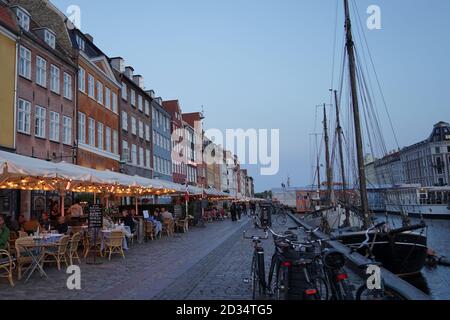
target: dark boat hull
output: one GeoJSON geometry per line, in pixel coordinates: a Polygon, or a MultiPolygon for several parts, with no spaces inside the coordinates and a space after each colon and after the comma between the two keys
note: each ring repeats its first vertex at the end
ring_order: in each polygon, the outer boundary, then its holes
{"type": "MultiPolygon", "coordinates": [[[[405,276],[420,273],[426,262],[428,250],[427,245],[427,237],[418,233],[406,232],[393,235],[383,234],[377,234],[376,241],[372,251],[376,260],[382,264],[384,268],[399,276],[405,276]]],[[[340,241],[347,246],[354,248],[358,248],[366,239],[365,233],[349,233],[340,236],[340,241]]],[[[362,255],[366,255],[368,249],[361,249],[357,251],[362,255]]],[[[373,241],[375,234],[370,234],[370,244],[373,241]]]]}

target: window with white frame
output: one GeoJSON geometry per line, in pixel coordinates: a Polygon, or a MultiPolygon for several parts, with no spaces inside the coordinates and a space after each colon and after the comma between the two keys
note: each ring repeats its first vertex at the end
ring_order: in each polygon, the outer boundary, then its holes
{"type": "Polygon", "coordinates": [[[145,100],[145,113],[148,117],[150,114],[150,104],[148,100],[145,100]]]}
{"type": "Polygon", "coordinates": [[[143,99],[141,95],[138,95],[138,109],[139,111],[143,111],[143,99]]]}
{"type": "Polygon", "coordinates": [[[104,150],[104,127],[102,123],[98,122],[97,123],[97,144],[99,149],[104,150]]]}
{"type": "Polygon", "coordinates": [[[78,77],[78,87],[80,92],[86,93],[86,73],[84,69],[80,67],[79,66],[78,77]]]}
{"type": "Polygon", "coordinates": [[[157,163],[156,156],[153,156],[153,162],[154,170],[157,171],[156,168],[157,163]]]}
{"type": "Polygon", "coordinates": [[[103,84],[101,82],[97,81],[97,102],[103,105],[104,101],[103,96],[103,84]]]}
{"type": "Polygon", "coordinates": [[[122,129],[126,131],[128,131],[128,114],[124,111],[122,111],[122,129]]]}
{"type": "Polygon", "coordinates": [[[96,133],[95,128],[95,120],[91,118],[89,118],[88,135],[88,141],[89,145],[95,147],[95,137],[96,133]]]}
{"type": "Polygon", "coordinates": [[[60,136],[59,132],[60,124],[60,117],[59,113],[51,111],[50,114],[50,131],[49,138],[51,141],[58,142],[60,141],[60,136]]]}
{"type": "Polygon", "coordinates": [[[118,103],[117,94],[113,92],[112,95],[112,110],[114,113],[118,113],[118,103]]]}
{"type": "Polygon", "coordinates": [[[137,135],[137,131],[136,118],[132,116],[131,119],[131,132],[133,135],[137,135]]]}
{"type": "Polygon", "coordinates": [[[19,75],[20,75],[28,79],[31,79],[31,51],[26,48],[22,46],[20,46],[19,55],[20,56],[19,61],[19,75]]]}
{"type": "Polygon", "coordinates": [[[118,137],[118,132],[119,131],[115,130],[113,132],[113,153],[117,155],[119,154],[118,137]]]}
{"type": "Polygon", "coordinates": [[[51,30],[46,29],[44,32],[44,40],[48,45],[54,49],[55,49],[56,43],[56,38],[55,34],[50,31],[51,30]]]}
{"type": "Polygon", "coordinates": [[[63,116],[63,135],[62,140],[63,144],[70,145],[72,145],[72,118],[65,116],[63,116]]]}
{"type": "Polygon", "coordinates": [[[154,107],[152,107],[152,117],[153,121],[156,121],[156,111],[154,107]]]}
{"type": "Polygon", "coordinates": [[[111,90],[107,87],[105,85],[105,106],[107,109],[111,109],[111,90]]]}
{"type": "Polygon", "coordinates": [[[142,121],[139,121],[139,137],[142,139],[144,139],[144,126],[142,121]]]}
{"type": "Polygon", "coordinates": [[[21,99],[19,99],[18,104],[18,109],[17,116],[18,120],[17,127],[18,132],[24,133],[26,134],[30,134],[30,123],[31,107],[31,103],[25,100],[21,99]]]}
{"type": "Polygon", "coordinates": [[[85,50],[85,40],[81,38],[81,36],[80,35],[76,35],[76,41],[78,45],[78,48],[83,51],[85,50]]]}
{"type": "Polygon", "coordinates": [[[95,81],[94,77],[90,74],[88,74],[88,94],[91,98],[95,99],[95,81]]]}
{"type": "Polygon", "coordinates": [[[146,166],[147,168],[151,168],[151,154],[150,150],[146,149],[146,166]]]}
{"type": "Polygon", "coordinates": [[[143,167],[145,166],[144,151],[144,150],[141,146],[139,149],[139,165],[143,167]]]}
{"type": "Polygon", "coordinates": [[[127,162],[131,161],[130,160],[130,152],[128,144],[129,143],[125,140],[123,140],[122,143],[122,161],[127,162]]]}
{"type": "Polygon", "coordinates": [[[149,125],[145,125],[145,138],[149,143],[151,139],[150,132],[150,127],[149,125]]]}
{"type": "Polygon", "coordinates": [[[112,152],[111,147],[111,128],[107,126],[106,125],[105,132],[105,150],[108,152],[112,152]]]}
{"type": "Polygon", "coordinates": [[[153,130],[153,144],[156,144],[156,132],[157,131],[153,130]]]}
{"type": "Polygon", "coordinates": [[[37,55],[36,62],[36,83],[44,87],[46,87],[46,71],[47,61],[42,58],[38,56],[37,55]]]}
{"type": "Polygon", "coordinates": [[[35,117],[35,136],[41,138],[45,138],[46,136],[45,130],[46,128],[46,110],[45,108],[40,106],[36,106],[35,117]]]}
{"type": "Polygon", "coordinates": [[[137,146],[134,144],[132,144],[131,153],[131,161],[133,165],[137,165],[137,146]]]}
{"type": "Polygon", "coordinates": [[[24,30],[29,31],[30,25],[30,17],[25,11],[20,8],[17,8],[17,15],[19,24],[24,30]]]}
{"type": "Polygon", "coordinates": [[[122,81],[121,95],[122,99],[126,101],[128,97],[127,89],[127,85],[123,82],[122,81]]]}
{"type": "Polygon", "coordinates": [[[134,106],[136,106],[136,94],[134,90],[129,91],[131,92],[131,98],[130,96],[131,101],[131,105],[134,106]]]}
{"type": "Polygon", "coordinates": [[[86,116],[84,113],[80,112],[78,112],[78,138],[79,142],[84,143],[86,143],[86,116]]]}
{"type": "Polygon", "coordinates": [[[72,76],[66,73],[65,72],[63,76],[64,88],[64,97],[67,99],[72,100],[72,76]]]}
{"type": "Polygon", "coordinates": [[[51,65],[50,70],[50,90],[54,92],[59,94],[60,92],[60,69],[57,67],[53,65],[51,65]]]}

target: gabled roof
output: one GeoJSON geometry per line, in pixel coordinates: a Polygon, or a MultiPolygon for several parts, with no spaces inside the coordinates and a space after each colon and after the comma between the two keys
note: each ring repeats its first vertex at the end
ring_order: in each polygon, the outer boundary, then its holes
{"type": "Polygon", "coordinates": [[[0,25],[1,25],[9,30],[15,34],[19,34],[20,30],[18,26],[17,20],[14,14],[10,9],[5,6],[0,2],[0,25]]]}

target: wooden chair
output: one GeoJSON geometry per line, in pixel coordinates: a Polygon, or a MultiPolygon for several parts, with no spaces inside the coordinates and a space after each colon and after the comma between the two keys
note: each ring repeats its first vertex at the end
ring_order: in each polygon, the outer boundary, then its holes
{"type": "Polygon", "coordinates": [[[35,243],[32,237],[19,237],[15,242],[16,256],[16,260],[18,275],[19,282],[22,278],[22,269],[24,266],[28,266],[32,264],[33,261],[31,256],[27,253],[24,247],[24,245],[31,244],[35,243]]]}
{"type": "Polygon", "coordinates": [[[19,238],[27,238],[29,236],[27,232],[21,231],[19,231],[19,238]]]}
{"type": "Polygon", "coordinates": [[[163,228],[162,233],[166,233],[168,237],[169,236],[173,235],[174,231],[174,220],[172,219],[164,219],[163,222],[163,228]]]}
{"type": "Polygon", "coordinates": [[[144,228],[144,232],[146,240],[150,239],[153,240],[154,240],[156,236],[155,231],[155,227],[153,223],[149,221],[145,221],[144,228]]]}
{"type": "Polygon", "coordinates": [[[102,239],[101,234],[98,234],[96,238],[94,232],[89,232],[84,235],[83,240],[84,253],[83,255],[85,259],[86,259],[90,251],[91,252],[98,253],[103,258],[103,254],[101,249],[102,243],[102,239]]]}
{"type": "Polygon", "coordinates": [[[124,260],[126,258],[125,257],[123,249],[123,241],[124,235],[122,231],[113,231],[110,236],[104,238],[105,252],[107,255],[109,251],[109,260],[111,260],[111,257],[113,253],[121,254],[124,260]]]}
{"type": "Polygon", "coordinates": [[[72,237],[69,243],[68,254],[70,265],[73,265],[73,260],[74,258],[78,260],[79,264],[81,264],[81,261],[79,256],[78,253],[79,246],[81,238],[81,234],[79,233],[75,233],[72,237]]]}
{"type": "Polygon", "coordinates": [[[12,255],[14,254],[15,244],[16,241],[18,237],[17,233],[13,231],[11,231],[10,234],[8,246],[8,250],[7,251],[12,255]]]}
{"type": "Polygon", "coordinates": [[[15,264],[13,259],[9,252],[5,250],[0,250],[0,278],[5,277],[3,278],[7,278],[12,288],[13,286],[14,288],[13,275],[13,271],[15,267],[15,264]]]}
{"type": "Polygon", "coordinates": [[[180,219],[175,222],[175,230],[178,232],[187,233],[189,229],[189,218],[184,218],[186,219],[180,219]]]}
{"type": "Polygon", "coordinates": [[[46,248],[43,253],[44,255],[43,264],[48,263],[54,262],[56,261],[58,269],[59,270],[61,270],[61,261],[65,263],[66,267],[68,267],[67,257],[66,259],[69,240],[70,240],[69,236],[63,236],[58,242],[55,246],[46,248]]]}

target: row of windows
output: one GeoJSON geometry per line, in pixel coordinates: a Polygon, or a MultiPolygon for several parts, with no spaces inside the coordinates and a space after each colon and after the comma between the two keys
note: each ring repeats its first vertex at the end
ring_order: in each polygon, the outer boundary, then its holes
{"type": "MultiPolygon", "coordinates": [[[[25,11],[18,7],[16,13],[20,27],[27,31],[31,30],[30,29],[30,17],[25,11]]],[[[44,40],[48,45],[54,49],[55,49],[56,45],[56,37],[54,33],[48,29],[44,29],[44,40]]]]}
{"type": "Polygon", "coordinates": [[[158,173],[166,175],[172,175],[172,168],[171,161],[157,156],[154,156],[154,169],[156,173],[158,173]]]}
{"type": "Polygon", "coordinates": [[[118,113],[118,103],[117,94],[108,87],[103,85],[103,83],[97,80],[96,81],[94,76],[88,73],[86,78],[86,71],[80,66],[78,76],[78,87],[80,91],[86,94],[91,98],[115,113],[118,113]],[[87,77],[87,83],[85,82],[87,77]]]}
{"type": "Polygon", "coordinates": [[[162,112],[159,111],[155,108],[153,108],[152,111],[153,122],[155,123],[156,127],[156,128],[160,128],[165,132],[169,131],[170,129],[170,121],[169,117],[165,116],[162,112]]]}
{"type": "Polygon", "coordinates": [[[79,142],[83,143],[87,143],[91,146],[115,154],[119,154],[118,145],[118,131],[114,130],[100,122],[96,122],[93,118],[88,118],[88,123],[84,113],[80,112],[78,114],[78,136],[79,142]],[[88,134],[86,138],[86,130],[88,134]]]}
{"type": "MultiPolygon", "coordinates": [[[[36,105],[34,113],[35,117],[33,127],[34,136],[40,138],[47,139],[47,125],[49,122],[48,138],[52,141],[57,142],[61,142],[67,145],[72,145],[72,117],[62,116],[56,112],[50,111],[47,118],[47,109],[41,106],[36,105]]],[[[17,131],[26,134],[31,134],[32,125],[31,120],[32,107],[30,102],[19,98],[18,104],[17,117],[17,131]]]]}
{"type": "Polygon", "coordinates": [[[165,150],[170,152],[171,150],[171,143],[170,139],[165,137],[156,131],[154,129],[153,134],[153,141],[155,145],[165,150]]]}
{"type": "Polygon", "coordinates": [[[124,139],[122,142],[122,160],[126,162],[130,163],[136,166],[144,167],[150,169],[151,167],[151,153],[149,149],[145,149],[141,147],[137,148],[136,144],[132,144],[130,149],[128,142],[124,139]]]}
{"type": "MultiPolygon", "coordinates": [[[[19,50],[19,75],[30,80],[32,79],[32,64],[31,51],[25,47],[21,46],[19,50]]],[[[48,72],[47,67],[47,61],[38,55],[36,58],[36,73],[35,80],[37,84],[43,87],[47,88],[47,76],[48,72]]],[[[61,75],[60,68],[52,64],[50,66],[50,90],[57,94],[61,94],[61,75]]],[[[72,92],[72,76],[64,71],[62,78],[62,86],[63,96],[67,99],[72,100],[73,93],[72,92]]]]}
{"type": "MultiPolygon", "coordinates": [[[[131,133],[136,136],[139,136],[139,138],[144,139],[149,142],[151,142],[150,129],[150,125],[146,124],[144,126],[144,124],[141,120],[137,120],[134,116],[131,116],[131,133]]],[[[127,131],[128,131],[129,127],[128,122],[128,114],[124,111],[122,111],[121,118],[122,130],[127,131]]]]}
{"type": "MultiPolygon", "coordinates": [[[[149,101],[145,99],[140,94],[136,95],[136,91],[132,89],[130,89],[130,102],[131,106],[135,107],[137,106],[139,111],[143,112],[148,116],[150,116],[150,103],[149,101]],[[137,99],[136,98],[137,95],[137,99]],[[137,104],[136,103],[137,100],[137,104]]],[[[128,100],[128,89],[126,84],[122,82],[122,87],[121,91],[122,99],[126,101],[128,100]]]]}

